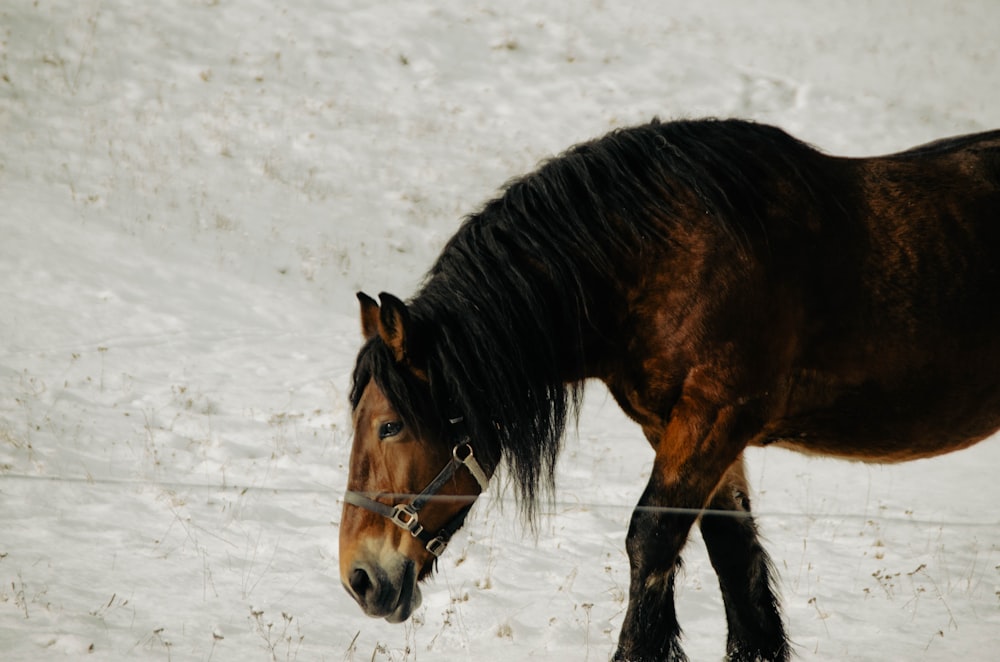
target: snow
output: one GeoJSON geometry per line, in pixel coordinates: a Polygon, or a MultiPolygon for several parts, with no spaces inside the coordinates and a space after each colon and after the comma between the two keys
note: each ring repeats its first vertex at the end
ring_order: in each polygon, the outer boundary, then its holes
{"type": "MultiPolygon", "coordinates": [[[[366,618],[340,586],[337,565],[338,526],[351,433],[345,394],[359,341],[355,290],[409,295],[458,222],[511,178],[571,144],[650,117],[742,116],[774,123],[830,152],[859,155],[892,151],[939,137],[1000,126],[1000,6],[990,0],[944,3],[912,0],[801,2],[590,2],[242,1],[13,0],[0,7],[0,615],[0,655],[6,660],[102,659],[237,660],[604,660],[610,656],[624,612],[628,572],[623,533],[653,456],[601,387],[590,387],[577,434],[571,434],[559,465],[556,497],[535,538],[521,529],[510,490],[497,485],[450,547],[413,620],[396,626],[366,618]]],[[[995,512],[1000,445],[990,441],[946,457],[887,468],[808,458],[772,449],[749,456],[759,523],[775,561],[796,653],[805,660],[993,660],[1000,619],[1000,522],[995,512]]],[[[726,629],[714,576],[696,534],[688,547],[677,601],[691,660],[722,659],[726,629]]]]}

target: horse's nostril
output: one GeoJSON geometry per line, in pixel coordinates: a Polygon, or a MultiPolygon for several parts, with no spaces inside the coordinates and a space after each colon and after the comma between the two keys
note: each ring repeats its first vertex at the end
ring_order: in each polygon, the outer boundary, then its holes
{"type": "Polygon", "coordinates": [[[363,598],[373,585],[367,572],[360,568],[356,568],[351,572],[349,580],[351,588],[359,598],[363,598]]]}

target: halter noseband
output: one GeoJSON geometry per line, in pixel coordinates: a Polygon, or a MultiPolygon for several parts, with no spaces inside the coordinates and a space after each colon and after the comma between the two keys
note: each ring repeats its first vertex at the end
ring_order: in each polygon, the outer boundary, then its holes
{"type": "MultiPolygon", "coordinates": [[[[426,550],[434,556],[439,557],[444,551],[451,537],[461,526],[468,512],[471,508],[471,504],[461,510],[435,534],[428,532],[419,522],[418,511],[432,499],[461,466],[465,466],[476,480],[484,492],[488,487],[488,478],[476,459],[471,444],[466,437],[452,449],[452,458],[428,486],[409,503],[390,506],[374,500],[358,492],[350,490],[346,491],[344,498],[346,503],[367,509],[388,519],[424,544],[426,550]]],[[[453,419],[452,424],[460,423],[462,419],[453,419]]]]}

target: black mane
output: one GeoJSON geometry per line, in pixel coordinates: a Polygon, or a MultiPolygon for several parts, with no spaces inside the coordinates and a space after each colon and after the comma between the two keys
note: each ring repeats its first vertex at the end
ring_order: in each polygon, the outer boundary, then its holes
{"type": "Polygon", "coordinates": [[[351,401],[356,406],[366,382],[373,377],[407,422],[443,435],[448,417],[463,416],[477,454],[491,468],[505,461],[527,518],[533,514],[539,485],[551,487],[555,462],[567,420],[575,415],[581,396],[581,381],[566,382],[567,373],[585,377],[585,336],[602,324],[589,315],[595,296],[611,294],[608,284],[622,280],[621,265],[636,260],[651,243],[667,242],[675,219],[695,208],[706,222],[715,222],[733,242],[750,248],[760,242],[764,210],[756,182],[768,172],[798,178],[799,155],[812,149],[778,129],[741,121],[691,121],[664,123],[656,122],[619,131],[577,146],[543,164],[536,172],[510,182],[500,196],[466,219],[429,272],[419,293],[408,303],[418,344],[413,352],[424,362],[430,386],[395,365],[390,350],[377,338],[367,344],[358,358],[351,401]]]}

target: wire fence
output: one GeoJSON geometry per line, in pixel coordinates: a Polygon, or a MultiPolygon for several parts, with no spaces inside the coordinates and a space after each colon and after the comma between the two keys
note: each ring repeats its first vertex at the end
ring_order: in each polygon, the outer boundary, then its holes
{"type": "MultiPolygon", "coordinates": [[[[761,520],[772,519],[792,520],[797,519],[820,520],[825,519],[890,522],[921,526],[957,526],[973,529],[992,529],[1000,531],[1000,519],[929,519],[869,510],[862,512],[821,512],[765,509],[750,512],[726,510],[643,505],[594,501],[553,499],[543,499],[538,512],[545,517],[553,517],[569,512],[631,511],[649,513],[683,515],[691,517],[724,517],[761,520]]],[[[150,487],[174,491],[224,491],[245,494],[250,492],[273,495],[308,495],[328,498],[338,506],[344,502],[344,490],[327,486],[222,484],[205,482],[115,478],[83,476],[60,476],[5,473],[0,475],[0,482],[16,481],[116,487],[136,489],[150,487]]],[[[488,503],[516,509],[519,504],[514,497],[503,494],[486,493],[480,496],[464,495],[425,495],[424,499],[429,503],[442,503],[460,507],[484,498],[488,503]]],[[[420,495],[412,493],[359,492],[364,496],[392,505],[411,501],[420,495]]]]}

